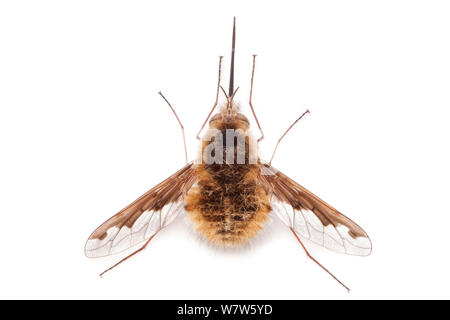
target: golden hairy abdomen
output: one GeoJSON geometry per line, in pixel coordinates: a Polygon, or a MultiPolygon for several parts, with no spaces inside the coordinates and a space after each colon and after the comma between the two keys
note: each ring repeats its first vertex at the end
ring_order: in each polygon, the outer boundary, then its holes
{"type": "Polygon", "coordinates": [[[268,219],[270,208],[267,196],[263,188],[257,184],[260,167],[256,164],[229,165],[215,164],[210,165],[204,164],[199,164],[195,167],[198,178],[198,186],[192,187],[187,196],[185,208],[198,231],[212,243],[221,246],[240,246],[256,235],[264,226],[268,219]]]}

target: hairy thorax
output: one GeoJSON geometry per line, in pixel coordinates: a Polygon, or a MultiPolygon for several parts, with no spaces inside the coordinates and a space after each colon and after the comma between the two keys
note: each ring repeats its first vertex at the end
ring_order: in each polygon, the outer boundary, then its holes
{"type": "Polygon", "coordinates": [[[219,117],[213,117],[210,123],[210,129],[206,136],[213,130],[214,134],[209,134],[209,138],[202,140],[200,156],[195,166],[198,180],[197,185],[191,188],[187,196],[185,208],[198,231],[212,243],[221,246],[240,246],[256,235],[264,226],[268,219],[270,208],[268,199],[264,190],[258,183],[258,177],[260,173],[260,165],[257,158],[257,150],[254,150],[255,142],[248,130],[248,121],[237,118],[233,121],[225,121],[219,117]],[[207,149],[222,136],[219,146],[207,149]],[[213,162],[204,155],[207,150],[212,153],[213,162]],[[233,135],[226,135],[230,130],[236,133],[233,135]]]}

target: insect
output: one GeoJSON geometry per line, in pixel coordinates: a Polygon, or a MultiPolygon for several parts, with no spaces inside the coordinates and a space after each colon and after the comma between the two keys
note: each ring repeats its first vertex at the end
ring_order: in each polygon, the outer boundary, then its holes
{"type": "Polygon", "coordinates": [[[218,81],[215,102],[197,135],[201,145],[199,155],[195,161],[188,162],[184,132],[184,128],[175,110],[163,94],[159,92],[174,114],[182,130],[186,161],[186,165],[171,176],[153,188],[98,227],[89,237],[85,247],[85,254],[91,258],[116,254],[141,243],[141,247],[105,271],[101,275],[143,250],[156,235],[182,213],[186,212],[198,232],[209,241],[217,246],[228,247],[241,246],[257,235],[272,216],[279,218],[290,230],[310,258],[348,290],[346,286],[309,254],[301,238],[307,239],[336,252],[363,256],[371,254],[371,241],[362,228],[316,196],[272,166],[272,161],[279,144],[291,129],[309,110],[305,111],[284,133],[278,141],[271,159],[268,163],[258,157],[258,144],[265,137],[253,107],[252,100],[256,55],[253,55],[249,105],[261,135],[257,140],[251,134],[249,120],[243,115],[234,100],[238,88],[234,89],[234,58],[236,34],[236,19],[233,26],[230,77],[228,94],[221,85],[222,62],[223,56],[219,57],[218,81]],[[227,99],[220,107],[219,112],[212,116],[219,103],[219,97],[221,90],[227,99]],[[210,127],[201,138],[201,134],[207,123],[210,127]]]}

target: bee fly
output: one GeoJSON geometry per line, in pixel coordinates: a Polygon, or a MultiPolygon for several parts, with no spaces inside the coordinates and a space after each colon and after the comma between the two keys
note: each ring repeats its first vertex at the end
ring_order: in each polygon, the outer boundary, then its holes
{"type": "Polygon", "coordinates": [[[234,58],[236,31],[234,19],[233,27],[230,78],[228,94],[221,85],[221,69],[223,57],[219,57],[218,81],[215,102],[197,135],[201,145],[197,160],[188,162],[184,132],[184,128],[174,109],[163,94],[159,92],[174,114],[182,130],[187,165],[143,195],[100,226],[90,236],[85,247],[86,256],[92,258],[116,254],[143,242],[141,247],[101,274],[105,273],[145,248],[158,232],[171,223],[181,213],[185,211],[200,234],[214,245],[225,247],[234,247],[243,245],[260,232],[271,216],[276,216],[288,227],[310,258],[348,290],[346,286],[309,254],[301,239],[307,239],[336,252],[363,256],[371,254],[371,241],[362,228],[329,205],[276,169],[271,164],[278,145],[288,132],[309,110],[305,111],[284,133],[278,141],[269,163],[263,162],[258,156],[258,143],[265,138],[252,103],[253,85],[256,55],[253,55],[249,104],[261,135],[257,140],[249,132],[249,120],[240,111],[234,100],[238,88],[234,89],[234,58]],[[226,100],[220,107],[220,111],[211,117],[218,104],[220,91],[224,93],[226,100]],[[209,119],[209,127],[204,136],[199,137],[209,119]]]}

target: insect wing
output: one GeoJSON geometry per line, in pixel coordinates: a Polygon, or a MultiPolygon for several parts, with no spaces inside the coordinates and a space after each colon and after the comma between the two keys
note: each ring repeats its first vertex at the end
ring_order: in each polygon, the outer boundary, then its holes
{"type": "Polygon", "coordinates": [[[270,202],[274,213],[283,223],[292,228],[301,236],[314,242],[324,247],[337,252],[353,255],[365,256],[370,254],[372,247],[370,239],[363,229],[351,220],[288,177],[268,164],[262,165],[261,179],[261,183],[270,197],[270,202]]]}
{"type": "Polygon", "coordinates": [[[115,215],[98,227],[91,235],[88,239],[85,246],[85,253],[87,257],[92,258],[107,256],[121,252],[141,242],[150,238],[163,228],[172,222],[183,211],[184,205],[184,198],[187,192],[195,182],[195,173],[192,162],[164,181],[156,186],[115,215]]]}

